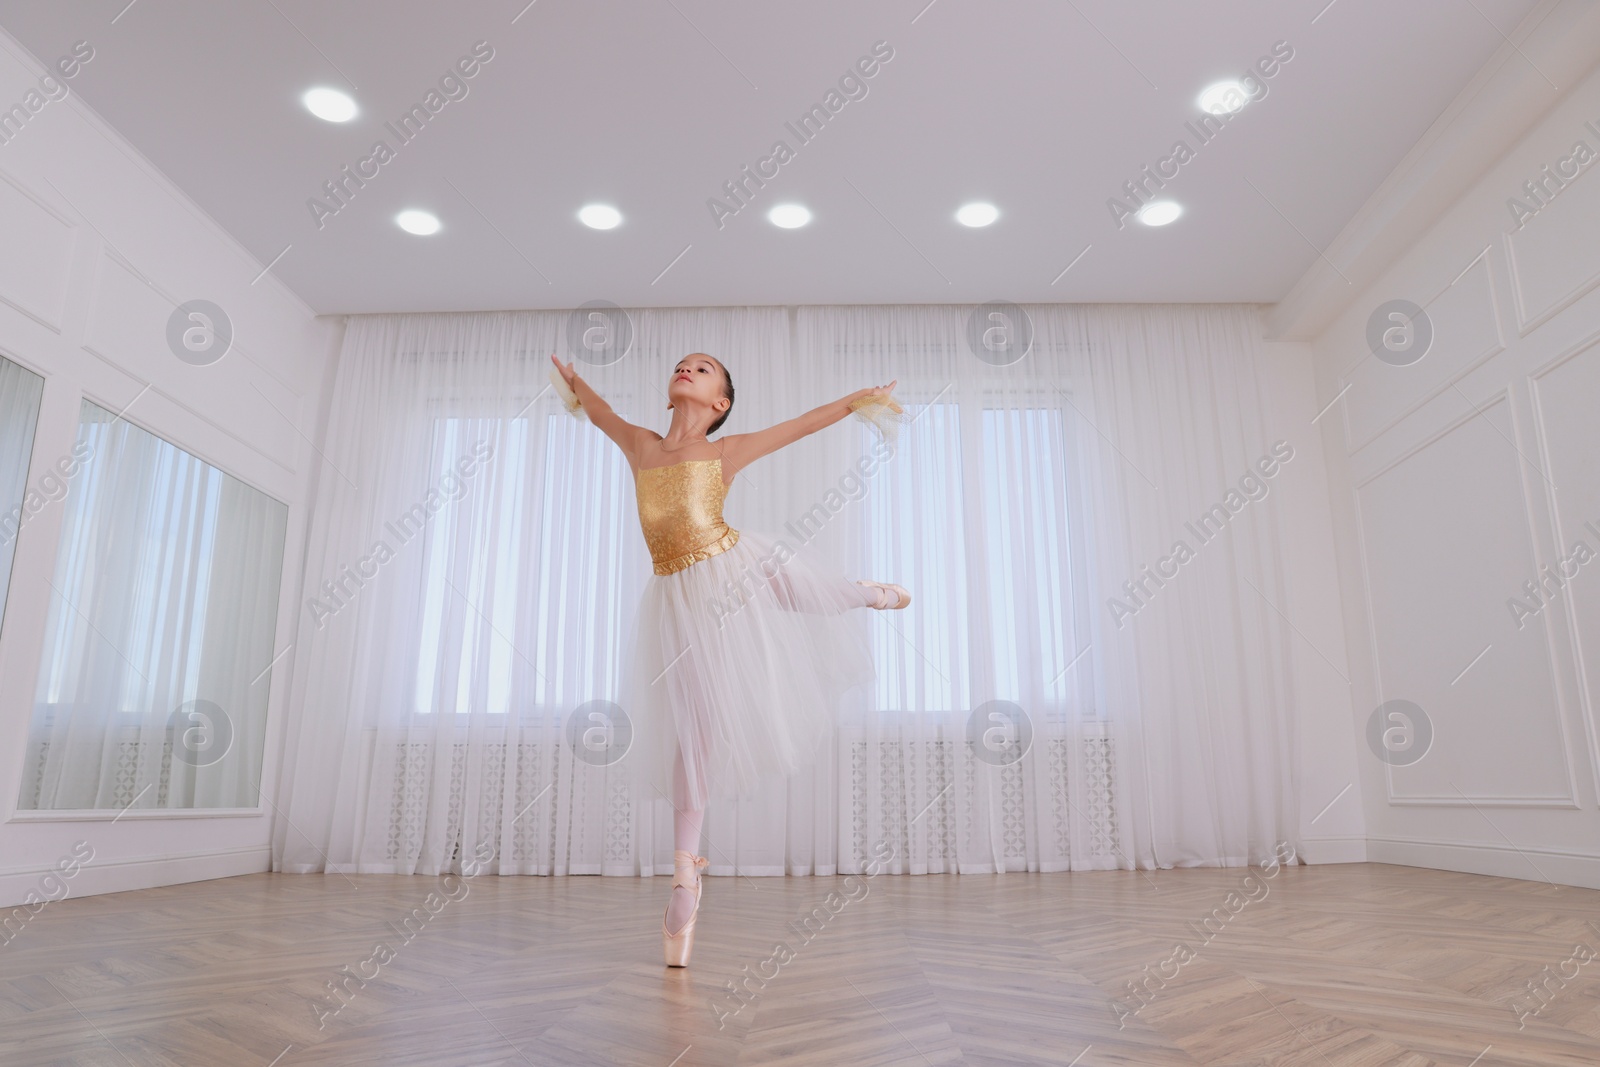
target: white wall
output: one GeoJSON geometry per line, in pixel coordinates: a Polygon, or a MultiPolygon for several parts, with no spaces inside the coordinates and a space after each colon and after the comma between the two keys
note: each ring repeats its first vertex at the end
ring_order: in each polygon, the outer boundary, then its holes
{"type": "MultiPolygon", "coordinates": [[[[319,319],[259,264],[71,94],[42,106],[0,152],[0,353],[46,378],[29,478],[31,487],[74,445],[80,400],[87,397],[126,418],[287,504],[289,517],[276,650],[291,643],[305,534],[305,511],[318,460],[309,442],[315,438],[338,332],[334,323],[319,319]],[[213,366],[197,367],[176,358],[165,341],[166,321],[177,304],[199,297],[221,305],[235,326],[234,348],[213,366]]],[[[271,807],[224,813],[143,812],[62,814],[17,811],[18,796],[62,509],[58,502],[45,508],[20,531],[0,642],[0,904],[18,904],[78,841],[87,842],[94,856],[68,884],[72,896],[268,870],[271,807]]],[[[0,107],[21,101],[43,72],[25,50],[0,32],[0,107]]],[[[275,782],[292,652],[278,662],[271,679],[268,754],[261,781],[275,782]]]]}
{"type": "Polygon", "coordinates": [[[1582,141],[1600,157],[1600,76],[1589,72],[1562,87],[1570,90],[1314,340],[1319,405],[1333,404],[1319,423],[1326,445],[1355,704],[1351,732],[1358,737],[1370,859],[1600,887],[1600,750],[1593,685],[1600,684],[1600,535],[1584,523],[1600,524],[1600,163],[1590,165],[1519,229],[1506,202],[1582,141]],[[1431,349],[1416,363],[1396,367],[1371,356],[1365,338],[1369,316],[1392,298],[1422,305],[1435,333],[1431,349]],[[1433,725],[1433,744],[1421,761],[1398,767],[1369,752],[1363,735],[1368,717],[1382,702],[1413,700],[1433,725]],[[1595,554],[1537,615],[1518,621],[1507,602],[1581,541],[1595,554]]]}

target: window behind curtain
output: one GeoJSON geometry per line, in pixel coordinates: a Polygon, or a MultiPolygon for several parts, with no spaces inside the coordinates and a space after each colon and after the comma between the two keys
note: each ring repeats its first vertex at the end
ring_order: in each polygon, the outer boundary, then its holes
{"type": "Polygon", "coordinates": [[[1065,457],[1065,412],[1059,407],[985,408],[982,414],[985,542],[988,546],[981,583],[988,591],[988,613],[993,632],[995,698],[1025,703],[1038,694],[1045,701],[1043,711],[1052,718],[1062,715],[1077,687],[1072,671],[1087,670],[1086,659],[1072,663],[1083,642],[1074,637],[1084,629],[1073,581],[1082,563],[1072,534],[1065,457]],[[1037,591],[1029,600],[1026,616],[1018,609],[1016,592],[1026,587],[1037,591]]]}
{"type": "Polygon", "coordinates": [[[584,425],[564,413],[506,420],[499,430],[482,418],[436,418],[430,472],[435,483],[480,439],[498,432],[495,476],[480,475],[467,493],[448,503],[433,517],[423,576],[423,622],[419,638],[414,713],[431,714],[442,656],[459,656],[459,687],[450,705],[459,715],[480,709],[492,715],[545,716],[595,696],[615,699],[615,693],[591,693],[586,679],[567,677],[563,664],[603,664],[603,677],[618,678],[626,620],[614,604],[596,603],[594,589],[616,590],[624,561],[619,551],[629,481],[625,458],[608,440],[597,443],[584,425]],[[460,647],[441,649],[441,619],[448,597],[464,596],[469,604],[460,647]],[[489,653],[487,692],[473,699],[471,664],[476,649],[486,643],[489,653]],[[531,691],[514,692],[514,677],[532,680],[531,691]],[[519,605],[531,596],[533,609],[519,614],[519,605]],[[590,536],[602,520],[607,523],[604,536],[590,536]],[[579,650],[564,647],[571,640],[583,643],[579,650]],[[456,537],[438,536],[444,530],[456,531],[456,537]]]}
{"type": "MultiPolygon", "coordinates": [[[[910,421],[902,427],[901,447],[917,463],[890,467],[868,498],[867,556],[872,577],[910,586],[919,611],[915,632],[890,615],[891,627],[874,627],[878,708],[886,713],[961,712],[992,698],[1027,704],[1042,696],[1046,716],[1061,717],[1079,689],[1078,672],[1087,669],[1087,659],[1071,664],[1082,645],[1086,620],[1074,592],[1084,564],[1072,534],[1070,496],[1066,478],[1064,410],[1058,406],[982,408],[979,420],[963,422],[956,402],[907,407],[910,421]],[[973,649],[988,644],[995,692],[969,693],[973,649]],[[976,472],[964,469],[963,427],[982,433],[976,472]],[[970,627],[975,619],[992,628],[987,642],[975,641],[970,627]],[[974,514],[964,500],[971,484],[984,498],[974,514]],[[969,588],[977,588],[985,602],[969,604],[969,588]],[[958,662],[944,662],[949,649],[958,662]]],[[[862,427],[863,441],[870,446],[870,430],[862,427]]]]}
{"type": "MultiPolygon", "coordinates": [[[[873,626],[873,653],[878,671],[876,705],[882,713],[958,712],[971,706],[961,665],[968,661],[967,603],[969,554],[963,523],[941,520],[964,515],[961,479],[959,410],[956,404],[907,405],[908,422],[901,427],[898,449],[918,457],[915,466],[890,464],[868,497],[867,559],[872,579],[906,585],[920,610],[914,637],[902,623],[902,617],[889,616],[890,627],[873,626]],[[944,663],[944,655],[955,648],[959,664],[944,663]],[[922,515],[926,521],[907,520],[922,515]]],[[[871,447],[871,429],[862,427],[864,447],[871,447]]]]}
{"type": "MultiPolygon", "coordinates": [[[[1049,718],[1065,715],[1089,661],[1072,662],[1085,640],[1081,606],[1074,594],[1082,564],[1071,528],[1062,407],[984,407],[975,428],[983,435],[975,481],[984,498],[974,517],[965,505],[961,412],[955,402],[909,408],[901,445],[918,463],[884,471],[867,497],[865,540],[871,576],[912,586],[919,611],[915,637],[905,626],[873,627],[878,708],[890,713],[960,713],[989,698],[1029,703],[1041,695],[1049,718]],[[991,627],[993,693],[969,693],[973,619],[991,627]],[[974,578],[984,600],[969,604],[969,580],[974,578]],[[984,523],[980,537],[968,535],[971,520],[984,523]],[[943,661],[947,649],[955,649],[958,663],[943,661]],[[1025,586],[1036,591],[1025,600],[1015,594],[1025,586]],[[968,550],[973,542],[988,546],[981,555],[968,550]]],[[[621,453],[564,414],[508,423],[496,502],[475,497],[490,481],[445,506],[433,521],[461,531],[459,508],[471,508],[500,525],[496,537],[430,538],[424,590],[425,615],[418,660],[416,713],[429,713],[440,654],[461,656],[461,682],[453,707],[460,713],[470,708],[470,659],[485,628],[490,646],[490,683],[482,705],[492,715],[533,708],[556,709],[596,695],[562,674],[563,663],[602,663],[605,678],[618,678],[628,604],[599,605],[588,595],[603,572],[607,590],[618,585],[630,479],[621,453]],[[445,576],[464,573],[445,557],[452,544],[469,558],[459,589],[478,610],[469,612],[462,648],[439,651],[439,617],[450,589],[445,576]],[[513,659],[525,654],[538,669],[537,692],[523,697],[512,693],[513,659]],[[522,594],[535,598],[531,633],[518,633],[516,603],[522,594]],[[491,551],[501,591],[486,596],[491,551]],[[586,535],[608,515],[607,537],[586,535]],[[544,437],[536,457],[530,439],[536,425],[544,437]],[[575,640],[586,646],[563,654],[562,642],[575,640]]],[[[435,424],[434,469],[439,476],[472,447],[471,429],[484,421],[441,417],[435,424]]],[[[872,446],[874,430],[861,426],[864,449],[872,446]]]]}
{"type": "Polygon", "coordinates": [[[465,492],[446,503],[432,519],[432,535],[426,539],[420,639],[417,660],[415,713],[431,713],[442,656],[459,657],[458,689],[451,706],[462,714],[476,707],[503,715],[510,705],[511,657],[515,655],[515,599],[504,595],[489,595],[490,563],[499,587],[517,589],[523,558],[511,549],[525,541],[524,528],[528,419],[508,420],[497,429],[483,419],[439,418],[434,423],[430,484],[437,484],[454,470],[458,458],[472,455],[475,443],[497,431],[501,442],[494,461],[505,469],[500,480],[476,476],[465,492]],[[461,645],[457,650],[440,648],[443,615],[449,599],[460,596],[468,602],[461,645]],[[474,651],[486,642],[489,658],[487,691],[473,701],[471,668],[474,651]],[[485,520],[499,523],[498,536],[471,536],[474,531],[486,532],[485,520]],[[495,501],[482,499],[497,483],[505,499],[495,501]],[[454,531],[455,536],[440,536],[441,531],[454,531]],[[450,558],[465,552],[465,560],[450,558]]]}

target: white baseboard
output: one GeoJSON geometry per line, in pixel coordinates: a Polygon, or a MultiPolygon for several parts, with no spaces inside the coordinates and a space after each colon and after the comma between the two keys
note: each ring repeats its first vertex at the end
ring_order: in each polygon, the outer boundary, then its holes
{"type": "Polygon", "coordinates": [[[1390,837],[1368,837],[1368,861],[1559,884],[1600,890],[1600,855],[1553,849],[1527,848],[1518,849],[1500,845],[1447,843],[1390,837]]]}
{"type": "Polygon", "coordinates": [[[1308,864],[1366,863],[1370,860],[1367,839],[1359,836],[1330,836],[1326,837],[1301,837],[1298,857],[1308,864]]]}
{"type": "MultiPolygon", "coordinates": [[[[1487,844],[1452,844],[1391,837],[1323,837],[1302,839],[1299,856],[1308,864],[1375,862],[1575,886],[1600,890],[1600,856],[1563,850],[1529,848],[1520,850],[1487,844]]],[[[66,882],[68,898],[136,890],[270,871],[270,850],[264,846],[207,853],[157,856],[114,862],[91,861],[66,882]]],[[[55,868],[43,867],[31,869],[13,869],[0,874],[0,909],[21,905],[31,893],[44,897],[39,881],[55,868]]]]}
{"type": "MultiPolygon", "coordinates": [[[[151,888],[270,871],[270,849],[263,845],[208,853],[161,855],[111,862],[94,859],[80,866],[71,878],[62,878],[67,890],[66,896],[61,898],[59,887],[54,894],[60,899],[151,888]]],[[[38,899],[50,899],[40,880],[57,871],[53,865],[28,869],[12,869],[0,874],[0,907],[9,908],[23,904],[32,892],[38,899]]]]}

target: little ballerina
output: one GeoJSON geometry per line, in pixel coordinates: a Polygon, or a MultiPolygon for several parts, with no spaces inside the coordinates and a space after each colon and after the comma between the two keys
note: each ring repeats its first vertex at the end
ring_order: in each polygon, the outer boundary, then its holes
{"type": "Polygon", "coordinates": [[[762,457],[855,413],[890,435],[904,412],[891,395],[895,383],[858,391],[767,429],[707,440],[728,419],[735,393],[727,367],[702,352],[677,362],[667,389],[672,421],[665,436],[624,421],[573,369],[552,354],[553,378],[572,414],[589,420],[619,446],[634,472],[640,524],[654,564],[631,635],[623,706],[632,721],[644,782],[670,784],[675,838],[673,890],[662,928],[665,963],[675,968],[688,966],[701,891],[699,872],[709,861],[698,855],[704,811],[710,796],[748,794],[757,783],[801,770],[833,725],[837,702],[844,692],[875,677],[869,651],[846,613],[856,608],[904,609],[911,595],[899,585],[844,578],[794,554],[779,554],[777,540],[757,532],[731,529],[722,519],[722,504],[737,472],[762,457]],[[728,588],[753,589],[731,612],[721,608],[728,588]]]}

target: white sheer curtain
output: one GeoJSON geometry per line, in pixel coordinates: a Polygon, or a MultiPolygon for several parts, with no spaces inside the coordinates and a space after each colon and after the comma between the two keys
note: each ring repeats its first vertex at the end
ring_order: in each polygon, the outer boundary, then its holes
{"type": "MultiPolygon", "coordinates": [[[[729,366],[738,395],[724,432],[757,430],[861,387],[893,380],[911,418],[892,452],[853,418],[758,462],[736,478],[725,510],[731,526],[768,531],[850,575],[901,583],[913,592],[912,608],[873,616],[875,691],[842,710],[838,741],[811,770],[752,800],[711,809],[706,823],[713,874],[858,871],[875,845],[893,845],[895,871],[1049,870],[1261,861],[1294,832],[1293,717],[1272,497],[1224,511],[1226,526],[1130,615],[1107,606],[1267,453],[1255,380],[1259,328],[1251,308],[1034,306],[988,314],[970,307],[643,309],[628,314],[635,341],[625,359],[579,369],[628,420],[665,430],[664,380],[676,359],[705,350],[729,366]],[[991,348],[1007,329],[1033,335],[1021,359],[991,348]]],[[[498,873],[649,873],[670,870],[670,810],[661,799],[631,796],[617,768],[586,761],[563,736],[573,710],[618,696],[626,628],[649,570],[626,463],[597,429],[567,417],[545,385],[550,352],[570,358],[567,312],[352,317],[340,359],[308,554],[275,868],[440,874],[476,854],[498,873]]]]}
{"type": "Polygon", "coordinates": [[[1105,307],[1040,320],[1043,342],[1074,352],[1068,379],[1082,383],[1074,436],[1079,443],[1078,483],[1086,489],[1096,627],[1093,644],[1104,684],[1100,697],[1115,727],[1122,787],[1117,823],[1122,865],[1185,866],[1265,862],[1280,841],[1298,849],[1297,722],[1291,667],[1295,639],[1287,614],[1280,519],[1271,483],[1292,460],[1296,442],[1266,440],[1258,368],[1262,358],[1258,317],[1252,307],[1105,307]]]}
{"type": "MultiPolygon", "coordinates": [[[[274,862],[282,869],[438,874],[485,850],[489,870],[505,874],[634,873],[652,864],[649,842],[670,831],[670,810],[648,798],[631,797],[621,766],[586,763],[562,737],[570,716],[591,701],[617,701],[627,623],[651,569],[635,513],[632,476],[624,457],[598,430],[565,414],[548,386],[549,354],[569,360],[565,313],[525,313],[353,317],[341,352],[308,553],[292,703],[299,711],[292,724],[274,862]]],[[[782,356],[788,340],[783,309],[635,313],[631,354],[607,366],[579,361],[584,375],[630,422],[666,427],[665,381],[672,363],[692,350],[749,353],[751,363],[782,356]]]]}
{"type": "MultiPolygon", "coordinates": [[[[844,523],[858,523],[856,570],[908,586],[914,608],[883,618],[875,651],[882,672],[875,706],[840,759],[854,781],[841,828],[841,864],[858,870],[870,843],[894,844],[897,870],[1042,870],[1260,862],[1295,834],[1294,713],[1275,516],[1270,492],[1239,493],[1238,482],[1267,453],[1258,388],[1259,324],[1248,307],[1028,306],[799,308],[794,395],[822,397],[815,386],[900,379],[898,391],[915,417],[898,452],[844,523]],[[1006,702],[1018,742],[1010,749],[975,744],[994,723],[994,701],[1006,702]],[[1178,540],[1191,541],[1194,556],[1158,585],[1140,572],[1172,554],[1178,540]],[[1223,531],[1202,544],[1185,526],[1227,498],[1223,531]],[[1132,579],[1149,592],[1130,602],[1123,583],[1132,579]]],[[[836,434],[812,445],[818,455],[800,470],[843,471],[851,445],[836,434]]]]}
{"type": "Polygon", "coordinates": [[[258,804],[269,684],[264,672],[272,659],[286,520],[285,506],[198,458],[84,400],[75,455],[84,459],[65,501],[29,740],[29,773],[24,774],[19,807],[44,809],[254,807],[258,804]]]}

